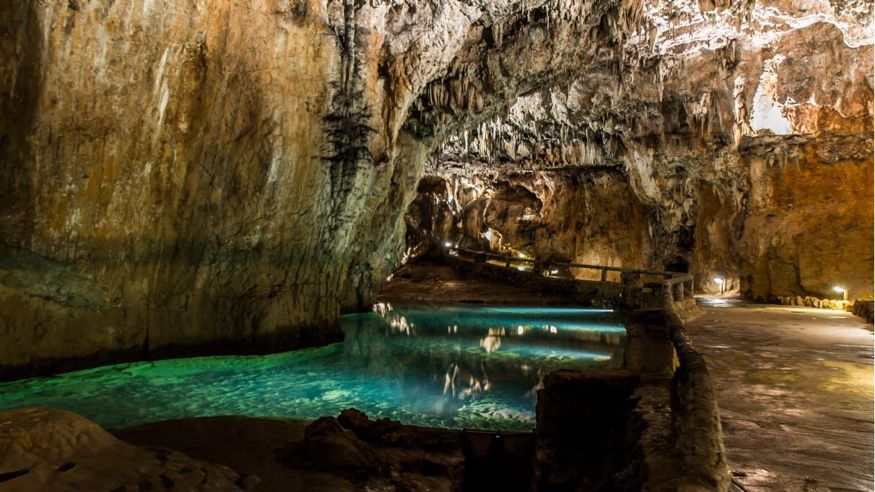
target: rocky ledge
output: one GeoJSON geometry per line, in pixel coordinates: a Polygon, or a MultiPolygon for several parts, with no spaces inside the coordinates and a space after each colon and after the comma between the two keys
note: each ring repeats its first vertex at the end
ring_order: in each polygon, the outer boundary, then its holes
{"type": "Polygon", "coordinates": [[[0,412],[0,490],[10,492],[96,490],[108,491],[187,490],[211,490],[220,491],[253,490],[258,483],[257,477],[239,474],[227,467],[194,459],[171,449],[160,447],[137,447],[120,440],[90,421],[71,412],[51,409],[30,408],[0,412]]]}

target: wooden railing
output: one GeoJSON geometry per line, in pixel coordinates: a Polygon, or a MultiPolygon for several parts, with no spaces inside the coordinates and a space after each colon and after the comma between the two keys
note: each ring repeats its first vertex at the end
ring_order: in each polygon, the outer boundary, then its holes
{"type": "Polygon", "coordinates": [[[675,272],[660,271],[637,269],[633,269],[600,265],[566,262],[553,262],[528,258],[497,254],[490,252],[478,251],[455,247],[447,247],[448,251],[472,256],[475,262],[485,262],[485,260],[490,258],[499,260],[508,268],[514,263],[518,264],[520,263],[532,265],[532,269],[538,273],[546,271],[549,272],[555,267],[573,269],[595,270],[600,271],[602,280],[606,280],[607,272],[617,272],[638,275],[644,275],[655,276],[669,279],[680,275],[684,276],[687,274],[679,274],[675,272]]]}
{"type": "Polygon", "coordinates": [[[446,253],[465,259],[469,258],[475,263],[486,263],[490,260],[495,260],[506,268],[510,268],[514,265],[526,265],[535,275],[541,275],[546,272],[548,277],[562,278],[549,273],[554,270],[563,268],[568,269],[592,270],[600,272],[600,282],[608,282],[608,272],[618,272],[620,276],[620,283],[625,283],[629,280],[636,281],[642,276],[658,277],[664,292],[665,302],[669,303],[692,297],[693,293],[693,277],[685,273],[616,267],[610,266],[568,262],[552,262],[524,257],[506,255],[483,251],[478,251],[450,246],[445,247],[446,253]]]}

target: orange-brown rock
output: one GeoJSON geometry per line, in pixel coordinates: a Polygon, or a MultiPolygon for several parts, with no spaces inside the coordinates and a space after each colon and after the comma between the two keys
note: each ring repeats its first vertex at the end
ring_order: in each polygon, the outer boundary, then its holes
{"type": "MultiPolygon", "coordinates": [[[[339,312],[366,305],[403,256],[404,214],[430,157],[457,167],[484,161],[492,171],[583,168],[582,189],[521,183],[497,195],[512,216],[542,206],[542,228],[489,216],[519,240],[534,234],[533,249],[580,260],[688,266],[706,280],[722,267],[753,295],[787,293],[785,274],[795,268],[802,276],[794,286],[813,294],[842,275],[855,297],[870,296],[872,275],[829,263],[813,249],[835,247],[827,234],[796,254],[791,238],[810,241],[792,213],[779,228],[789,234],[766,261],[758,250],[773,225],[757,218],[773,205],[759,190],[754,170],[795,165],[847,169],[847,175],[871,176],[872,84],[871,5],[864,1],[761,4],[675,0],[652,5],[636,0],[607,3],[584,0],[359,1],[345,0],[71,0],[63,3],[10,0],[0,6],[0,211],[0,377],[113,360],[191,352],[278,350],[337,340],[339,312]],[[697,243],[701,189],[732,209],[712,246],[697,243]],[[696,248],[715,252],[717,260],[697,257],[696,248]],[[602,178],[600,167],[614,169],[614,178],[602,178]],[[718,247],[727,236],[729,259],[718,247]]],[[[847,224],[866,217],[837,209],[835,223],[847,224]]],[[[848,243],[862,245],[868,233],[857,227],[848,243]]],[[[819,227],[810,210],[802,219],[819,227]]],[[[809,179],[829,172],[812,169],[809,179]]]]}
{"type": "Polygon", "coordinates": [[[139,448],[117,439],[94,423],[71,412],[51,409],[26,408],[0,412],[0,490],[20,492],[54,490],[211,490],[222,491],[253,490],[259,481],[255,476],[243,476],[224,466],[196,460],[174,450],[154,447],[139,448]]]}

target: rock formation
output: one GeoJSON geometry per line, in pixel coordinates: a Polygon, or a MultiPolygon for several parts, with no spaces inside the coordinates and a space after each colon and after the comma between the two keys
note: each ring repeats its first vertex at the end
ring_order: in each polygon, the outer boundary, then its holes
{"type": "Polygon", "coordinates": [[[404,255],[405,213],[426,170],[451,184],[455,201],[464,179],[480,190],[470,203],[453,202],[471,241],[481,241],[487,226],[530,253],[634,266],[691,268],[705,282],[714,272],[732,278],[751,296],[817,294],[841,280],[855,297],[871,297],[872,179],[872,11],[869,2],[666,2],[563,0],[245,0],[70,0],[62,3],[13,0],[0,4],[0,186],[0,363],[6,376],[110,360],[194,351],[263,350],[298,347],[338,339],[337,314],[366,305],[404,255]]]}
{"type": "Polygon", "coordinates": [[[649,7],[643,18],[652,31],[636,32],[601,63],[560,83],[519,98],[506,114],[449,137],[429,163],[419,194],[408,213],[408,222],[422,231],[407,238],[415,251],[437,241],[496,250],[510,248],[545,259],[693,272],[700,290],[718,290],[715,278],[726,279],[726,290],[738,290],[747,297],[770,301],[779,296],[835,297],[833,286],[845,286],[851,298],[872,298],[872,43],[860,27],[871,21],[870,11],[824,4],[806,13],[783,5],[758,6],[731,21],[729,12],[686,11],[672,18],[668,11],[649,7]],[[421,217],[426,209],[432,209],[432,219],[421,217]]]}
{"type": "Polygon", "coordinates": [[[0,490],[20,492],[54,490],[208,490],[222,491],[253,490],[258,482],[258,477],[241,475],[226,467],[192,459],[176,451],[162,448],[139,448],[117,439],[94,423],[71,412],[46,409],[28,408],[0,412],[0,490]]]}

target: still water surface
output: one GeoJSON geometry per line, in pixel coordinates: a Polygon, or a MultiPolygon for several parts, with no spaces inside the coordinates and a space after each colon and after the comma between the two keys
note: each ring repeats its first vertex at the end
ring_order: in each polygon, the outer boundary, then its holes
{"type": "Polygon", "coordinates": [[[72,410],[108,428],[119,428],[168,419],[229,414],[313,419],[323,415],[337,415],[343,408],[356,407],[374,418],[387,417],[418,425],[499,430],[531,430],[534,426],[535,394],[545,374],[562,367],[591,370],[622,366],[626,329],[610,310],[542,307],[401,306],[377,305],[372,313],[342,316],[342,326],[347,338],[343,342],[323,347],[263,356],[234,356],[204,357],[123,364],[0,384],[0,409],[34,406],[55,407],[72,410]]]}

